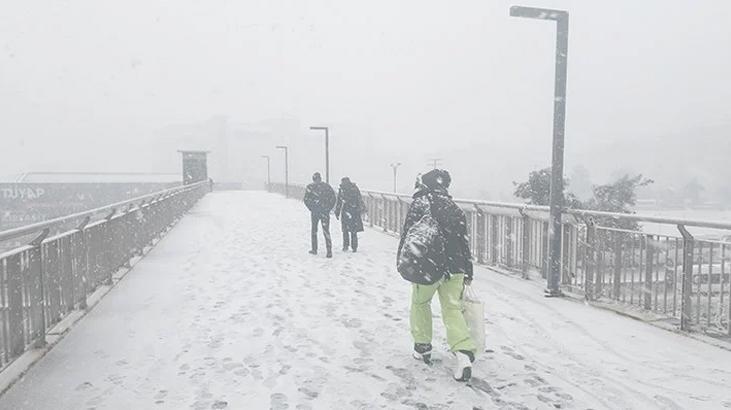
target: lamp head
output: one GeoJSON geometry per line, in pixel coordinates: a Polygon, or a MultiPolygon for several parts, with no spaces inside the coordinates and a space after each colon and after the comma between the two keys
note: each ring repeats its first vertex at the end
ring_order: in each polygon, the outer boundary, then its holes
{"type": "Polygon", "coordinates": [[[568,18],[568,12],[561,10],[548,9],[520,6],[512,6],[510,9],[510,15],[513,17],[517,17],[557,21],[568,18]]]}

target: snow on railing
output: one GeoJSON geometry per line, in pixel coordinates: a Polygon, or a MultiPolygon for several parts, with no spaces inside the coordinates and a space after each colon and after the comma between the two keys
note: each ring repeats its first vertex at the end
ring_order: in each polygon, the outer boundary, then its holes
{"type": "Polygon", "coordinates": [[[176,187],[83,212],[1,232],[0,241],[17,241],[33,235],[29,240],[0,255],[0,367],[4,366],[24,352],[29,346],[36,347],[44,345],[47,330],[75,309],[86,309],[88,295],[101,285],[112,283],[112,275],[136,256],[141,256],[189,209],[209,190],[208,180],[200,183],[176,187]]]}

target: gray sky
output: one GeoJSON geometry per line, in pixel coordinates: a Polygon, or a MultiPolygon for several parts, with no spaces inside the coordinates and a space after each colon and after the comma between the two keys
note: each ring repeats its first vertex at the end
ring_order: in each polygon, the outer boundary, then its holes
{"type": "MultiPolygon", "coordinates": [[[[554,29],[551,23],[509,18],[510,1],[303,1],[83,0],[67,1],[6,2],[0,15],[0,133],[3,143],[0,175],[35,170],[176,171],[177,156],[147,149],[165,125],[203,121],[220,114],[244,123],[283,117],[299,119],[303,134],[287,138],[313,138],[305,126],[315,123],[332,124],[337,169],[378,188],[390,187],[390,161],[404,161],[404,175],[411,175],[424,167],[427,157],[440,156],[465,187],[498,196],[510,191],[510,181],[549,163],[552,113],[554,29]]],[[[731,133],[731,80],[731,2],[724,0],[564,0],[546,1],[533,0],[522,4],[567,9],[571,14],[566,170],[583,163],[597,179],[607,178],[616,168],[661,173],[659,165],[681,153],[662,149],[664,135],[695,136],[701,129],[724,135],[731,133]],[[627,158],[617,155],[637,141],[661,141],[652,152],[627,158]]],[[[731,142],[712,148],[726,158],[731,152],[731,142]]],[[[298,175],[310,173],[303,164],[298,175]]]]}

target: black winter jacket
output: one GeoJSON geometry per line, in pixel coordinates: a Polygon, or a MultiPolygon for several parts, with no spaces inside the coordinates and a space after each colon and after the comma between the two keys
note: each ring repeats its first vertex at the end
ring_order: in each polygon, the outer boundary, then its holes
{"type": "Polygon", "coordinates": [[[312,213],[319,214],[328,214],[334,207],[336,199],[334,190],[330,185],[324,182],[316,182],[308,185],[303,200],[306,206],[312,213]]]}
{"type": "Polygon", "coordinates": [[[463,211],[452,199],[444,189],[434,190],[424,189],[414,194],[413,199],[408,211],[404,225],[401,232],[401,238],[398,249],[399,256],[403,246],[406,234],[413,225],[418,222],[431,206],[432,217],[439,223],[446,247],[447,259],[446,274],[464,273],[465,277],[471,280],[473,276],[473,268],[465,215],[463,211]]]}
{"type": "Polygon", "coordinates": [[[364,230],[361,215],[365,208],[362,196],[360,191],[356,184],[352,183],[342,183],[339,188],[335,210],[335,215],[342,218],[343,223],[349,232],[363,232],[364,230]]]}

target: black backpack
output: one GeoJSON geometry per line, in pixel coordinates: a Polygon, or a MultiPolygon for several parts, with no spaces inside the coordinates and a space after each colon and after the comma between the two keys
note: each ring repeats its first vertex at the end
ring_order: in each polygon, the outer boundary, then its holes
{"type": "Polygon", "coordinates": [[[397,269],[403,278],[410,282],[423,285],[431,285],[441,280],[445,273],[446,256],[445,238],[438,222],[432,215],[432,199],[429,195],[429,207],[426,213],[406,233],[401,251],[398,258],[397,269]]]}

